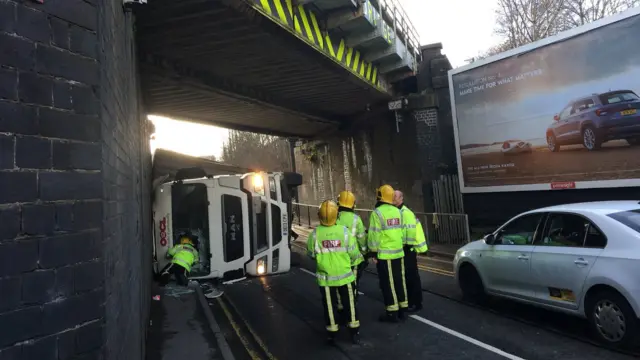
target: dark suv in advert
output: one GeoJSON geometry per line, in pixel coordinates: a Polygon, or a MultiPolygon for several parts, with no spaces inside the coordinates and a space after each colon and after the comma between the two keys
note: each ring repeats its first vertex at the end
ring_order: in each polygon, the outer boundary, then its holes
{"type": "Polygon", "coordinates": [[[547,128],[546,137],[549,149],[553,152],[559,151],[561,145],[574,145],[581,144],[590,151],[599,149],[605,141],[624,139],[631,145],[640,144],[640,99],[637,94],[630,90],[618,90],[580,98],[571,102],[559,113],[554,116],[554,122],[547,128]]]}

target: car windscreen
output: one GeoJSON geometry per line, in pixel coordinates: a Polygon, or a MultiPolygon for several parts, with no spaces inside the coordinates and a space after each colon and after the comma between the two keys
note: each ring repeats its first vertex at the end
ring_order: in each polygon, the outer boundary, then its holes
{"type": "Polygon", "coordinates": [[[636,209],[634,210],[625,211],[609,214],[608,216],[613,219],[640,233],[640,209],[636,209]]]}
{"type": "Polygon", "coordinates": [[[600,95],[601,102],[605,105],[614,104],[622,102],[635,101],[640,99],[634,92],[630,91],[624,92],[617,92],[607,93],[600,95]]]}

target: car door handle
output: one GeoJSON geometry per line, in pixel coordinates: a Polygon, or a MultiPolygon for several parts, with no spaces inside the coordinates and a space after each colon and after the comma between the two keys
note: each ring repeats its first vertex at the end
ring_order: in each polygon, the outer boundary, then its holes
{"type": "Polygon", "coordinates": [[[575,259],[574,264],[575,264],[579,266],[587,266],[589,264],[588,261],[585,260],[581,258],[580,258],[576,260],[575,259]]]}
{"type": "Polygon", "coordinates": [[[521,255],[517,257],[519,260],[529,260],[529,256],[525,255],[521,255]]]}

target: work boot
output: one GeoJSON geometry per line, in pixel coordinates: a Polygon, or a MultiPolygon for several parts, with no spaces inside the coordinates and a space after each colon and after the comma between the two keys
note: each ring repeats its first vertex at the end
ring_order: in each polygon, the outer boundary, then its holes
{"type": "Polygon", "coordinates": [[[398,312],[398,319],[403,322],[407,320],[407,309],[405,308],[401,308],[398,312]]]}
{"type": "Polygon", "coordinates": [[[327,336],[326,341],[327,345],[333,345],[335,344],[335,340],[336,334],[335,332],[327,332],[327,336]]]}
{"type": "Polygon", "coordinates": [[[395,312],[386,312],[386,313],[380,316],[379,321],[382,322],[393,323],[397,323],[398,321],[398,314],[395,312]]]}
{"type": "Polygon", "coordinates": [[[356,330],[351,333],[351,340],[354,345],[360,345],[360,336],[359,331],[356,330]]]}
{"type": "Polygon", "coordinates": [[[406,310],[410,313],[415,313],[421,311],[423,309],[422,305],[412,305],[406,310]]]}

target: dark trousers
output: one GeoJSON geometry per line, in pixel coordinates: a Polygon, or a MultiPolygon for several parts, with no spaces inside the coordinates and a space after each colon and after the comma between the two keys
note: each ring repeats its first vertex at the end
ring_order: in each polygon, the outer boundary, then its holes
{"type": "Polygon", "coordinates": [[[338,296],[342,299],[344,307],[343,314],[342,314],[346,320],[347,326],[353,334],[358,332],[360,324],[357,313],[355,301],[355,296],[354,292],[355,282],[354,282],[338,287],[321,286],[320,290],[324,312],[325,323],[327,331],[331,337],[339,330],[340,316],[338,309],[338,296]]]}
{"type": "Polygon", "coordinates": [[[422,307],[422,285],[419,272],[416,252],[411,250],[411,247],[404,247],[405,256],[404,259],[406,277],[408,301],[409,307],[422,307]]]}
{"type": "Polygon", "coordinates": [[[364,261],[353,268],[354,273],[356,277],[355,287],[354,291],[356,300],[357,302],[359,296],[358,292],[360,287],[360,280],[364,272],[368,265],[368,261],[364,260],[366,261],[364,261]]]}
{"type": "Polygon", "coordinates": [[[171,275],[175,276],[177,284],[183,286],[188,286],[188,273],[186,269],[180,265],[172,263],[170,263],[164,267],[161,272],[160,279],[160,285],[165,286],[170,280],[171,275]]]}
{"type": "Polygon", "coordinates": [[[389,260],[378,260],[377,264],[377,268],[380,286],[383,296],[385,307],[388,314],[397,314],[399,310],[405,310],[408,308],[407,295],[407,291],[405,277],[404,258],[389,260]]]}

